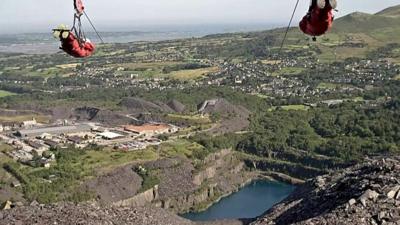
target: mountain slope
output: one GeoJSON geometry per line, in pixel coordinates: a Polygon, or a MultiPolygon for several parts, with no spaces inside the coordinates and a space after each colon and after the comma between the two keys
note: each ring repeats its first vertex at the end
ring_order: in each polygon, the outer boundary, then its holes
{"type": "Polygon", "coordinates": [[[366,33],[370,33],[374,31],[381,30],[387,28],[392,28],[394,29],[399,27],[400,21],[400,17],[395,17],[387,16],[384,13],[380,14],[376,14],[376,15],[358,12],[353,13],[335,20],[334,27],[332,31],[335,32],[344,32],[355,33],[359,32],[366,33]]]}
{"type": "Polygon", "coordinates": [[[285,200],[271,209],[263,216],[258,219],[253,225],[286,225],[290,224],[307,225],[311,224],[316,225],[331,224],[329,225],[350,224],[400,224],[400,157],[395,158],[379,158],[367,160],[364,164],[357,165],[353,167],[324,176],[315,178],[299,188],[285,200]]]}
{"type": "Polygon", "coordinates": [[[400,17],[400,5],[396,6],[390,7],[381,11],[376,14],[377,15],[385,16],[390,17],[396,17],[396,18],[400,17]]]}

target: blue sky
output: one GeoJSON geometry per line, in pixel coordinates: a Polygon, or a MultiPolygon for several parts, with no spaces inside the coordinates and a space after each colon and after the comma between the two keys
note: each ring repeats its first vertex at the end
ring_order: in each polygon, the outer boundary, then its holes
{"type": "MultiPolygon", "coordinates": [[[[248,23],[271,24],[283,24],[287,23],[296,0],[85,0],[87,11],[100,29],[116,25],[123,27],[137,27],[151,25],[174,25],[181,24],[185,25],[196,24],[244,24],[248,23]]],[[[60,23],[71,24],[72,16],[72,0],[0,0],[0,21],[1,33],[45,31],[60,23]]],[[[355,11],[374,13],[387,7],[400,4],[400,0],[339,0],[339,10],[338,17],[355,11]]],[[[301,0],[296,17],[297,21],[306,12],[310,0],[301,0]]]]}

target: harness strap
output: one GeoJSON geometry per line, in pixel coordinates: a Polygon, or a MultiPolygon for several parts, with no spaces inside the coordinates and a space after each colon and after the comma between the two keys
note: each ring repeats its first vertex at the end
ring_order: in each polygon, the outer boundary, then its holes
{"type": "Polygon", "coordinates": [[[86,41],[86,37],[84,32],[82,28],[81,18],[82,14],[79,14],[75,13],[74,16],[73,27],[72,25],[71,32],[73,32],[74,33],[81,47],[82,47],[85,41],[86,41]]]}

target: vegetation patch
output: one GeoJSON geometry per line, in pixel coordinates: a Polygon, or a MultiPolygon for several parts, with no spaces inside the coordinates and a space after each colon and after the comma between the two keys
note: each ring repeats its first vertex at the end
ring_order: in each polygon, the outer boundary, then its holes
{"type": "Polygon", "coordinates": [[[1,90],[0,91],[0,98],[6,97],[9,96],[15,95],[17,94],[12,92],[1,90]]]}
{"type": "Polygon", "coordinates": [[[153,188],[160,183],[160,181],[158,177],[158,170],[150,170],[141,166],[140,166],[135,169],[135,170],[142,178],[142,184],[141,188],[138,191],[138,193],[142,193],[151,189],[152,188],[153,188]]]}
{"type": "Polygon", "coordinates": [[[286,106],[282,106],[278,108],[282,108],[282,109],[287,111],[292,110],[294,110],[299,111],[297,110],[306,111],[310,109],[310,107],[309,106],[301,105],[290,105],[286,106]]]}
{"type": "Polygon", "coordinates": [[[174,79],[183,80],[194,80],[202,77],[210,73],[218,71],[218,67],[208,67],[210,68],[205,68],[189,70],[183,70],[171,72],[171,73],[168,75],[174,79]]]}
{"type": "Polygon", "coordinates": [[[168,114],[166,117],[167,120],[173,122],[178,123],[182,123],[182,122],[195,125],[198,124],[207,124],[211,123],[211,118],[210,120],[209,116],[193,115],[174,114],[168,114]]]}

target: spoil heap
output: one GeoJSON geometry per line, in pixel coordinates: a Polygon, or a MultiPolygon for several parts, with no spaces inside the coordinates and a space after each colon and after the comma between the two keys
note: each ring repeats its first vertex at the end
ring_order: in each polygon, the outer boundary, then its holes
{"type": "Polygon", "coordinates": [[[23,224],[48,225],[61,224],[65,225],[69,224],[102,225],[130,224],[135,225],[190,225],[194,223],[158,208],[134,208],[122,207],[104,208],[91,204],[76,205],[69,203],[64,204],[50,205],[36,205],[24,207],[20,207],[10,210],[0,211],[0,224],[17,225],[23,224]]]}
{"type": "Polygon", "coordinates": [[[256,221],[253,225],[270,225],[274,224],[278,225],[289,224],[313,225],[326,224],[332,225],[337,224],[400,224],[400,157],[390,158],[368,159],[365,163],[327,175],[318,177],[309,181],[281,203],[277,205],[267,212],[256,221]]]}

